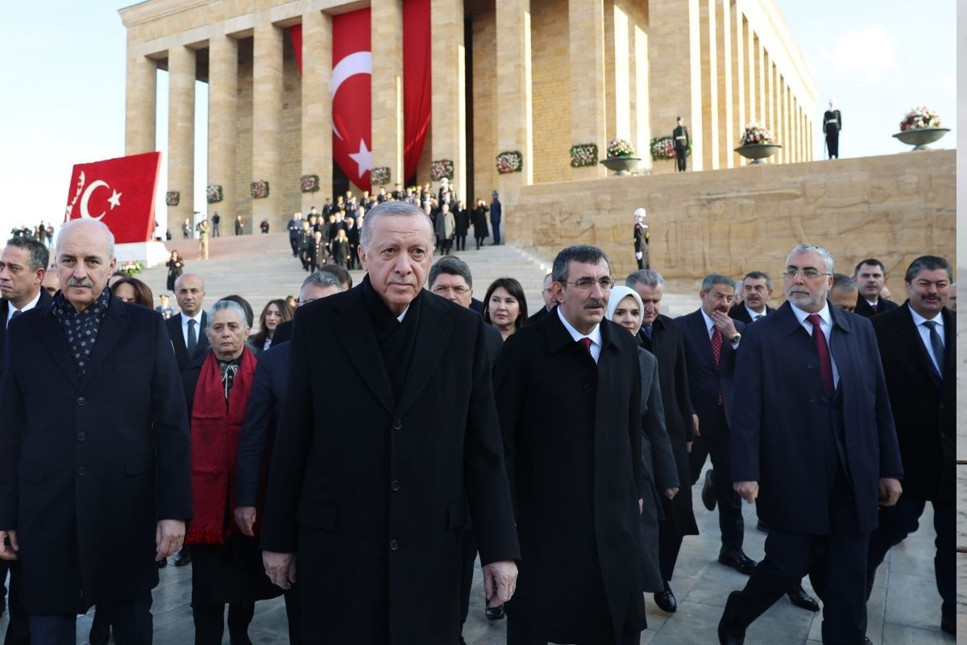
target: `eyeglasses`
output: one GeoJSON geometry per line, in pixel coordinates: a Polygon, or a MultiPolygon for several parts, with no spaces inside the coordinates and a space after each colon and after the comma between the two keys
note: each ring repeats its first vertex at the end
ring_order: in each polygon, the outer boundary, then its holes
{"type": "Polygon", "coordinates": [[[596,282],[602,290],[607,291],[611,289],[615,285],[615,281],[611,277],[607,276],[596,280],[594,278],[584,277],[572,282],[565,282],[565,284],[572,284],[579,289],[584,290],[590,290],[596,282]]]}
{"type": "Polygon", "coordinates": [[[782,274],[788,279],[794,279],[801,273],[806,279],[815,279],[821,276],[828,276],[832,274],[826,272],[822,272],[815,268],[811,267],[806,267],[801,269],[796,267],[788,267],[786,271],[782,274]]]}
{"type": "Polygon", "coordinates": [[[467,294],[472,290],[468,287],[462,286],[450,286],[438,285],[431,289],[434,294],[442,296],[452,291],[455,295],[460,296],[467,294]]]}

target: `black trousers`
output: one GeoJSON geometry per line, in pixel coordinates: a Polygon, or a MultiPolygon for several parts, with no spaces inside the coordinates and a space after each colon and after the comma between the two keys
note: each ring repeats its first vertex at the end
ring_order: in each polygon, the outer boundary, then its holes
{"type": "Polygon", "coordinates": [[[465,622],[469,612],[469,605],[477,550],[477,546],[473,529],[463,530],[463,557],[461,575],[460,621],[462,626],[465,622]]]}
{"type": "Polygon", "coordinates": [[[730,431],[725,418],[724,407],[720,405],[710,425],[705,419],[701,420],[700,429],[701,435],[695,439],[689,458],[693,484],[697,483],[707,456],[710,456],[714,471],[713,477],[718,508],[722,545],[730,549],[742,548],[744,533],[744,521],[742,516],[741,499],[732,487],[730,460],[730,431]]]}
{"type": "MultiPolygon", "coordinates": [[[[224,603],[213,605],[193,605],[192,609],[195,628],[195,645],[221,645],[224,631],[224,603]]],[[[229,603],[228,622],[231,645],[242,645],[249,642],[247,634],[248,628],[254,615],[255,602],[229,603]]]]}
{"type": "MultiPolygon", "coordinates": [[[[937,588],[942,600],[942,620],[953,624],[956,620],[956,504],[934,504],[934,525],[937,537],[935,542],[936,550],[934,563],[937,588]]],[[[916,531],[926,503],[925,499],[902,495],[895,506],[881,508],[878,528],[870,536],[867,570],[867,578],[871,583],[874,578],[877,567],[881,564],[889,549],[902,541],[911,533],[916,531]]]]}
{"type": "Polygon", "coordinates": [[[661,575],[664,582],[671,581],[684,536],[678,535],[672,521],[667,517],[659,522],[659,564],[661,575]]]}
{"type": "Polygon", "coordinates": [[[19,560],[6,563],[9,567],[10,579],[8,601],[7,605],[9,621],[3,645],[31,645],[28,615],[23,605],[22,588],[22,572],[19,560]]]}
{"type": "Polygon", "coordinates": [[[686,171],[687,159],[687,149],[683,148],[679,149],[676,145],[675,155],[676,153],[676,161],[677,171],[686,171]]]}
{"type": "MultiPolygon", "coordinates": [[[[153,636],[153,620],[150,612],[152,597],[150,591],[142,595],[127,601],[116,603],[98,603],[98,612],[103,612],[113,628],[114,643],[118,645],[151,645],[153,636]]],[[[29,620],[32,645],[62,645],[76,642],[76,616],[71,614],[50,616],[30,616],[29,620]]]]}
{"type": "Polygon", "coordinates": [[[284,600],[288,624],[289,639],[290,645],[300,645],[304,642],[303,635],[302,615],[301,598],[299,592],[299,585],[293,584],[284,594],[284,600]]]}
{"type": "Polygon", "coordinates": [[[821,566],[825,577],[822,635],[824,645],[863,645],[867,625],[865,593],[866,581],[866,562],[869,534],[860,531],[856,521],[856,508],[852,490],[846,482],[845,474],[839,467],[829,499],[830,535],[817,535],[787,532],[771,527],[765,543],[765,557],[757,566],[739,597],[735,613],[736,626],[744,629],[802,579],[813,567],[821,566]],[[824,558],[817,558],[817,547],[825,553],[824,558]]]}
{"type": "Polygon", "coordinates": [[[830,128],[826,135],[827,150],[829,158],[839,158],[838,149],[839,130],[835,128],[830,128]]]}
{"type": "MultiPolygon", "coordinates": [[[[507,645],[548,645],[548,641],[544,638],[529,631],[529,625],[527,621],[507,616],[507,645]]],[[[577,643],[573,645],[607,645],[614,643],[621,645],[639,645],[641,631],[630,631],[622,635],[620,639],[616,640],[612,628],[607,635],[602,634],[600,638],[590,641],[577,643]]]]}

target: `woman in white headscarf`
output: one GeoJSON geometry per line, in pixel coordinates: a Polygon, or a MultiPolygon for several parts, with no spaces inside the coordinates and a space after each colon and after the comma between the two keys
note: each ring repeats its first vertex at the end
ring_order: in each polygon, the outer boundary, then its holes
{"type": "MultiPolygon", "coordinates": [[[[638,347],[642,379],[641,407],[642,425],[641,458],[648,489],[644,493],[644,502],[640,525],[642,550],[640,561],[642,576],[642,592],[659,592],[665,587],[659,567],[659,522],[663,517],[660,494],[671,500],[677,493],[680,485],[670,440],[665,427],[664,413],[658,377],[658,366],[656,358],[648,350],[638,347]]],[[[633,335],[637,334],[641,324],[643,305],[640,297],[633,289],[617,285],[611,290],[606,317],[625,328],[633,335]]]]}

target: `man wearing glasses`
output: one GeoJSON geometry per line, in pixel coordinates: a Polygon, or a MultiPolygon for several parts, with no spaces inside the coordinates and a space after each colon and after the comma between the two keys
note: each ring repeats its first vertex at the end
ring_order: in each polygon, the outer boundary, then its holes
{"type": "Polygon", "coordinates": [[[721,644],[743,644],[746,628],[809,571],[825,578],[823,642],[863,643],[866,626],[865,596],[867,544],[878,519],[879,506],[894,506],[900,494],[903,470],[881,362],[873,329],[869,321],[827,304],[827,295],[833,283],[833,257],[822,247],[800,244],[789,254],[784,275],[786,302],[777,312],[748,327],[737,357],[732,421],[731,462],[733,487],[746,502],[757,502],[758,512],[770,529],[765,545],[765,559],[757,566],[744,589],[730,594],[717,630],[721,644]]]}
{"type": "Polygon", "coordinates": [[[604,318],[613,282],[607,257],[597,247],[582,245],[563,249],[553,263],[552,280],[558,306],[535,324],[525,326],[506,341],[494,372],[495,393],[517,518],[521,553],[519,587],[508,605],[508,645],[534,645],[552,642],[593,645],[638,643],[645,619],[637,562],[637,526],[644,483],[640,455],[641,418],[640,413],[641,377],[635,340],[627,331],[604,318]]]}

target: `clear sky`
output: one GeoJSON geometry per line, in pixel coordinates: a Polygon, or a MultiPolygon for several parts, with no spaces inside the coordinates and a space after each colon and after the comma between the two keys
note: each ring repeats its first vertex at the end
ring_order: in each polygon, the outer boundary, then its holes
{"type": "MultiPolygon", "coordinates": [[[[72,164],[124,155],[125,31],[117,11],[128,3],[105,0],[47,0],[39,13],[36,4],[19,2],[5,4],[0,42],[0,190],[5,199],[0,214],[0,237],[16,225],[61,220],[67,200],[72,164]]],[[[948,128],[956,125],[956,3],[949,0],[921,0],[913,4],[896,0],[776,0],[804,57],[812,69],[819,92],[812,116],[820,124],[827,100],[834,98],[843,115],[844,126],[840,144],[842,157],[890,154],[909,149],[891,137],[907,109],[924,103],[939,112],[948,128]]],[[[205,169],[204,156],[205,123],[197,122],[196,204],[204,208],[205,169]]],[[[166,147],[166,107],[160,100],[158,149],[166,147]]],[[[159,100],[167,92],[166,74],[160,73],[158,88],[159,100]]],[[[204,115],[206,95],[202,86],[197,94],[200,115],[204,115]]],[[[936,147],[955,147],[956,129],[936,147]]],[[[815,158],[823,157],[823,139],[817,131],[815,158]]],[[[163,177],[158,220],[164,222],[163,177]]]]}

